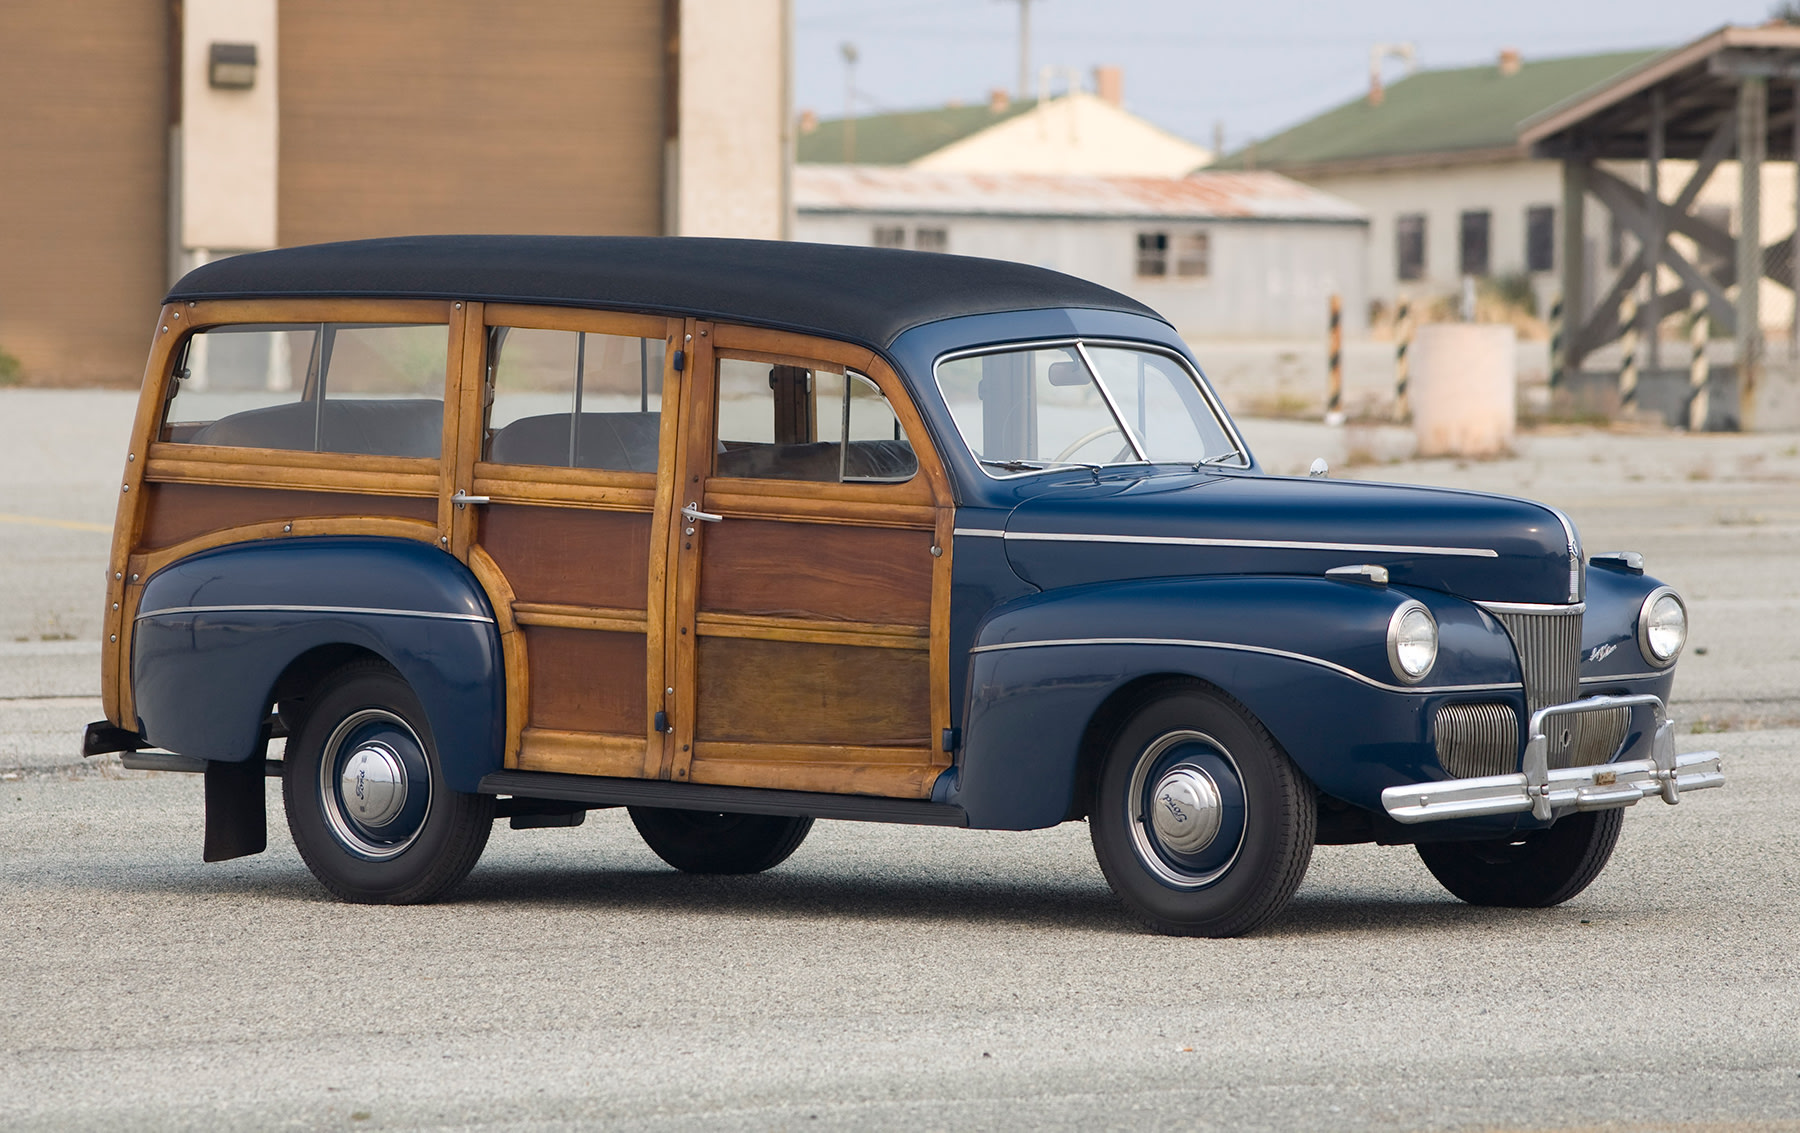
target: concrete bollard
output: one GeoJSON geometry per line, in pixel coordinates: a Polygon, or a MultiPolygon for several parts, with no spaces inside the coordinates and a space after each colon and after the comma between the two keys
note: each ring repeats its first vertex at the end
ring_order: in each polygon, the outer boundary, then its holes
{"type": "Polygon", "coordinates": [[[1509,452],[1516,431],[1516,333],[1512,327],[1482,324],[1432,324],[1420,328],[1414,341],[1410,398],[1418,456],[1496,456],[1509,452]]]}

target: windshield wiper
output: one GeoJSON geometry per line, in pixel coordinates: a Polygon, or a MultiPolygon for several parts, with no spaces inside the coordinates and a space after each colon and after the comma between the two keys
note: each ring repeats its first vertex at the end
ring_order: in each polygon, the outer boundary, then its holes
{"type": "Polygon", "coordinates": [[[1193,466],[1196,471],[1210,465],[1217,464],[1229,459],[1239,458],[1244,455],[1241,451],[1235,449],[1230,452],[1203,459],[1197,462],[1193,466]]]}
{"type": "Polygon", "coordinates": [[[1009,471],[1039,471],[1047,469],[1047,465],[1014,459],[1004,460],[997,460],[982,458],[978,458],[980,463],[985,466],[994,467],[1009,471]]]}

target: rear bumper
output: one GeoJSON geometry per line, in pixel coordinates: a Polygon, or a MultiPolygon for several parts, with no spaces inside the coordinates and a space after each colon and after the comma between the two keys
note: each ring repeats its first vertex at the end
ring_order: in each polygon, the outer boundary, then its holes
{"type": "Polygon", "coordinates": [[[1397,822],[1409,824],[1529,811],[1538,820],[1549,820],[1559,812],[1609,809],[1631,805],[1644,798],[1659,794],[1665,803],[1676,804],[1683,792],[1724,785],[1719,752],[1674,753],[1673,728],[1661,698],[1651,694],[1597,696],[1541,709],[1532,716],[1521,773],[1425,782],[1385,788],[1380,797],[1385,811],[1397,822]],[[1655,720],[1648,756],[1589,766],[1548,769],[1546,722],[1553,718],[1634,706],[1650,706],[1655,720]]]}

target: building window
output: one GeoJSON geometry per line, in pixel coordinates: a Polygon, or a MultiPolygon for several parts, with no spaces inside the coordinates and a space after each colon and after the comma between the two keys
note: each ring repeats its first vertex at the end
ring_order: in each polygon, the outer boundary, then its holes
{"type": "Polygon", "coordinates": [[[1137,235],[1136,275],[1141,278],[1162,278],[1168,274],[1169,238],[1166,232],[1142,232],[1137,235]]]}
{"type": "Polygon", "coordinates": [[[1396,276],[1403,281],[1415,281],[1424,278],[1426,257],[1426,215],[1417,213],[1400,215],[1396,219],[1396,276]]]}
{"type": "Polygon", "coordinates": [[[1548,272],[1554,270],[1554,236],[1555,210],[1553,206],[1529,206],[1526,211],[1526,246],[1525,250],[1526,268],[1528,272],[1548,272]]]}
{"type": "Polygon", "coordinates": [[[1209,234],[1204,232],[1179,235],[1175,242],[1175,273],[1178,277],[1193,278],[1204,278],[1210,276],[1210,257],[1209,234]]]}
{"type": "Polygon", "coordinates": [[[914,230],[914,248],[920,251],[935,252],[946,252],[948,243],[947,229],[939,227],[920,227],[914,230]]]}
{"type": "Polygon", "coordinates": [[[1485,276],[1489,274],[1490,266],[1489,246],[1490,213],[1486,210],[1470,210],[1462,213],[1460,219],[1460,271],[1462,275],[1485,276]]]}
{"type": "Polygon", "coordinates": [[[906,244],[906,230],[904,226],[896,225],[877,225],[873,227],[872,243],[874,247],[895,248],[904,248],[906,244]]]}

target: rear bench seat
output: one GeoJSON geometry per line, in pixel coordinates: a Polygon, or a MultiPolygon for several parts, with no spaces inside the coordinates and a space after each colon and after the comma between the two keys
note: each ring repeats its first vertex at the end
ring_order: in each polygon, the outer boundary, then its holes
{"type": "Polygon", "coordinates": [[[187,441],[194,444],[392,456],[437,458],[441,454],[443,402],[435,399],[326,399],[322,404],[306,401],[249,410],[224,417],[195,431],[187,441]]]}

